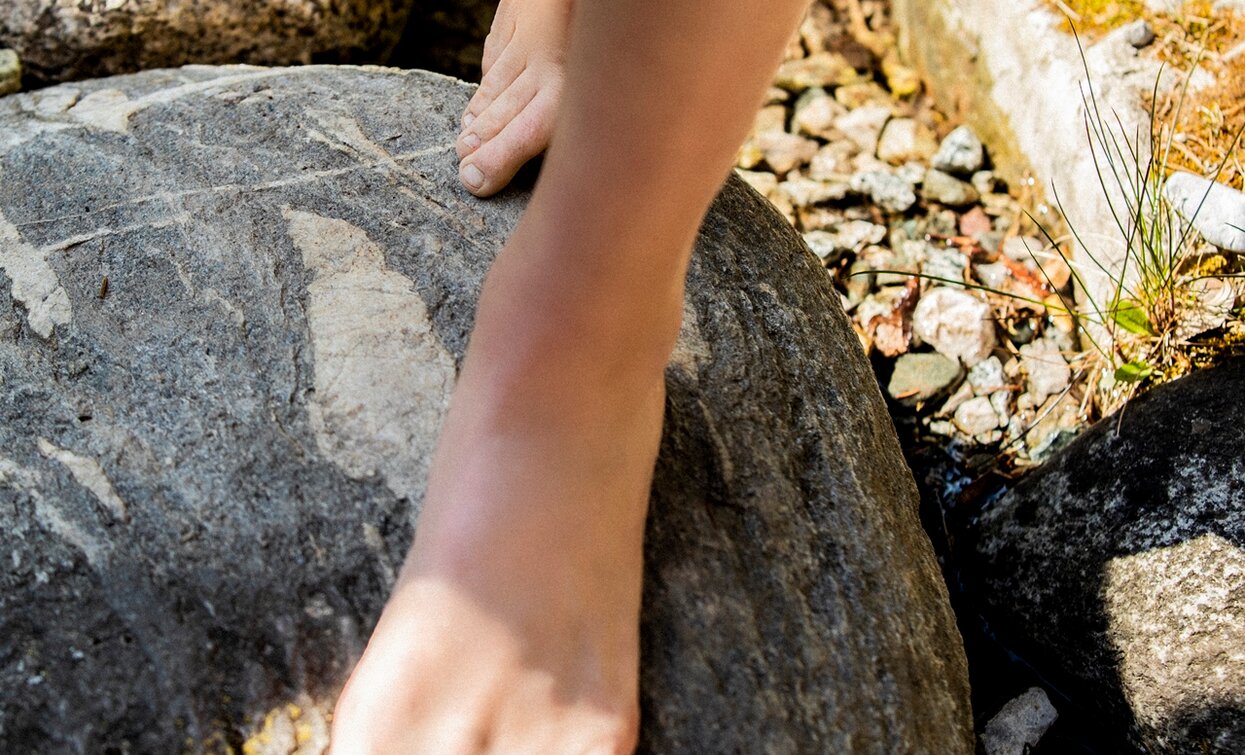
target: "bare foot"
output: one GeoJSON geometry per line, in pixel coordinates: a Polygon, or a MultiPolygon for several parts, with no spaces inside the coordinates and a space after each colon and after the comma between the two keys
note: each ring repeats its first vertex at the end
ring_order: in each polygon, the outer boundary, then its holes
{"type": "MultiPolygon", "coordinates": [[[[645,515],[664,408],[664,379],[659,365],[611,353],[618,339],[599,337],[586,325],[584,338],[567,341],[565,318],[556,306],[547,319],[529,311],[520,330],[495,328],[515,321],[504,285],[487,285],[472,342],[439,444],[416,537],[399,582],[337,706],[333,731],[334,755],[430,753],[626,753],[634,749],[638,732],[639,621],[645,515]]],[[[514,266],[529,263],[535,250],[519,230],[499,257],[491,283],[515,279],[514,266]]],[[[525,298],[512,301],[531,310],[525,298]]]]}
{"type": "Polygon", "coordinates": [[[469,191],[479,196],[489,196],[504,187],[524,163],[544,150],[548,146],[563,85],[564,60],[568,39],[572,0],[501,0],[484,49],[481,85],[467,107],[463,117],[463,128],[456,145],[460,163],[460,178],[469,191]]]}

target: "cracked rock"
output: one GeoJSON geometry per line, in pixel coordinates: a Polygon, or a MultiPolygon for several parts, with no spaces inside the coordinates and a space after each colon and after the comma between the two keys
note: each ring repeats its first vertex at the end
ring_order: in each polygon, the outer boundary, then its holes
{"type": "MultiPolygon", "coordinates": [[[[0,688],[0,752],[213,752],[255,733],[275,742],[325,712],[368,638],[417,525],[428,460],[466,344],[485,272],[525,208],[530,188],[521,182],[491,201],[473,198],[459,183],[451,145],[472,87],[444,76],[397,70],[315,66],[282,69],[197,66],[104,79],[0,99],[0,359],[0,555],[0,688]]],[[[682,331],[668,370],[664,436],[654,475],[646,539],[640,749],[649,752],[893,752],[896,746],[967,755],[974,750],[965,659],[939,568],[917,516],[917,494],[871,369],[826,273],[773,208],[732,177],[705,218],[688,275],[682,331]]]]}

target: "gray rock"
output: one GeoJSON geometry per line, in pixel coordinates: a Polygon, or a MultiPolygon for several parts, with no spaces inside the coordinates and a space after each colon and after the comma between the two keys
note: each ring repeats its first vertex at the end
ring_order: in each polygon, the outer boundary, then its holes
{"type": "Polygon", "coordinates": [[[920,161],[928,160],[937,148],[934,136],[926,126],[911,118],[893,118],[886,123],[879,138],[877,149],[877,158],[896,165],[913,160],[920,161]]]}
{"type": "Polygon", "coordinates": [[[927,401],[945,392],[953,386],[963,373],[961,366],[956,362],[936,353],[907,353],[897,357],[892,374],[887,386],[887,392],[894,399],[915,403],[927,401]]]}
{"type": "Polygon", "coordinates": [[[413,0],[342,0],[330,3],[319,0],[215,0],[211,2],[171,3],[160,0],[91,0],[87,2],[43,2],[36,0],[0,0],[0,44],[17,50],[33,83],[69,80],[191,63],[227,63],[284,64],[318,62],[376,63],[384,61],[401,34],[413,0]]]}
{"type": "MultiPolygon", "coordinates": [[[[489,201],[476,200],[458,186],[452,142],[471,87],[441,76],[381,69],[190,67],[54,88],[0,99],[0,471],[0,681],[0,752],[182,752],[235,747],[291,701],[325,711],[368,636],[413,533],[430,449],[465,346],[481,279],[526,202],[522,184],[489,201]]],[[[691,267],[683,331],[667,375],[667,417],[652,495],[642,633],[643,752],[972,751],[965,659],[933,553],[918,522],[915,493],[875,379],[826,275],[783,219],[733,177],[707,217],[691,267]]]]}
{"type": "Polygon", "coordinates": [[[1137,751],[1236,753],[1245,751],[1245,491],[1245,468],[1238,450],[1245,446],[1245,412],[1240,397],[1245,388],[1245,359],[1163,385],[1129,404],[1120,415],[1102,420],[1028,477],[982,516],[976,553],[965,570],[977,579],[982,611],[1003,640],[1047,679],[1056,679],[1075,707],[1094,712],[1104,729],[1125,733],[1137,751]]]}
{"type": "Polygon", "coordinates": [[[911,208],[916,203],[916,195],[912,185],[892,173],[881,171],[866,171],[852,175],[849,184],[852,191],[868,196],[873,203],[887,212],[902,213],[911,208]]]}
{"type": "Polygon", "coordinates": [[[1186,172],[1176,172],[1166,180],[1163,195],[1181,215],[1190,221],[1195,229],[1209,242],[1227,251],[1245,252],[1245,194],[1232,188],[1186,172]]]}
{"type": "Polygon", "coordinates": [[[913,313],[913,332],[920,339],[951,359],[960,361],[970,367],[989,356],[996,343],[993,316],[989,304],[963,289],[941,286],[931,289],[922,296],[913,313]]]}
{"type": "Polygon", "coordinates": [[[970,175],[981,169],[984,163],[984,147],[977,135],[967,126],[960,126],[950,132],[943,140],[931,160],[932,167],[938,170],[953,174],[970,175]]]}
{"type": "Polygon", "coordinates": [[[22,71],[20,59],[15,51],[7,49],[0,49],[0,96],[11,94],[20,91],[22,87],[22,71]]]}
{"type": "Polygon", "coordinates": [[[1026,755],[1031,749],[1036,747],[1045,733],[1059,716],[1043,689],[1034,687],[1007,703],[987,724],[982,734],[981,741],[987,755],[1026,755]]]}
{"type": "Polygon", "coordinates": [[[934,201],[952,207],[961,207],[973,204],[979,200],[979,194],[970,183],[958,179],[947,173],[932,168],[926,171],[921,191],[923,197],[928,201],[934,201]]]}
{"type": "Polygon", "coordinates": [[[1138,19],[1124,27],[1122,34],[1127,42],[1133,47],[1139,49],[1146,47],[1154,41],[1155,37],[1155,32],[1149,23],[1144,19],[1138,19]]]}

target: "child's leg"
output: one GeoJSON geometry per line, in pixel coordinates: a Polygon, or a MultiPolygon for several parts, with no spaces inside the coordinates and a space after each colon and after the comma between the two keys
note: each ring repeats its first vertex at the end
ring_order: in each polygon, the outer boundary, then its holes
{"type": "Polygon", "coordinates": [[[737,0],[725,4],[693,0],[579,0],[572,25],[565,98],[543,173],[527,212],[490,273],[481,297],[475,330],[440,442],[415,543],[393,596],[338,707],[334,733],[337,752],[614,752],[633,747],[637,721],[638,634],[644,518],[663,411],[663,370],[678,331],[687,258],[699,223],[731,164],[806,0],[737,0]]]}

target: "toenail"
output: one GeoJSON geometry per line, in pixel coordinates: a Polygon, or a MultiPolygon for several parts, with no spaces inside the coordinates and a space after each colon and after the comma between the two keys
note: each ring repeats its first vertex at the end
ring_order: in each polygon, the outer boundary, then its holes
{"type": "Polygon", "coordinates": [[[467,133],[461,138],[465,146],[471,149],[475,149],[479,147],[481,143],[480,137],[473,133],[467,133]]]}
{"type": "Polygon", "coordinates": [[[462,167],[460,174],[462,178],[467,185],[473,188],[479,188],[482,184],[484,180],[484,176],[480,169],[472,164],[467,164],[462,167]]]}
{"type": "Polygon", "coordinates": [[[463,115],[462,122],[463,128],[469,127],[474,120],[474,116],[470,113],[466,113],[463,115]]]}

